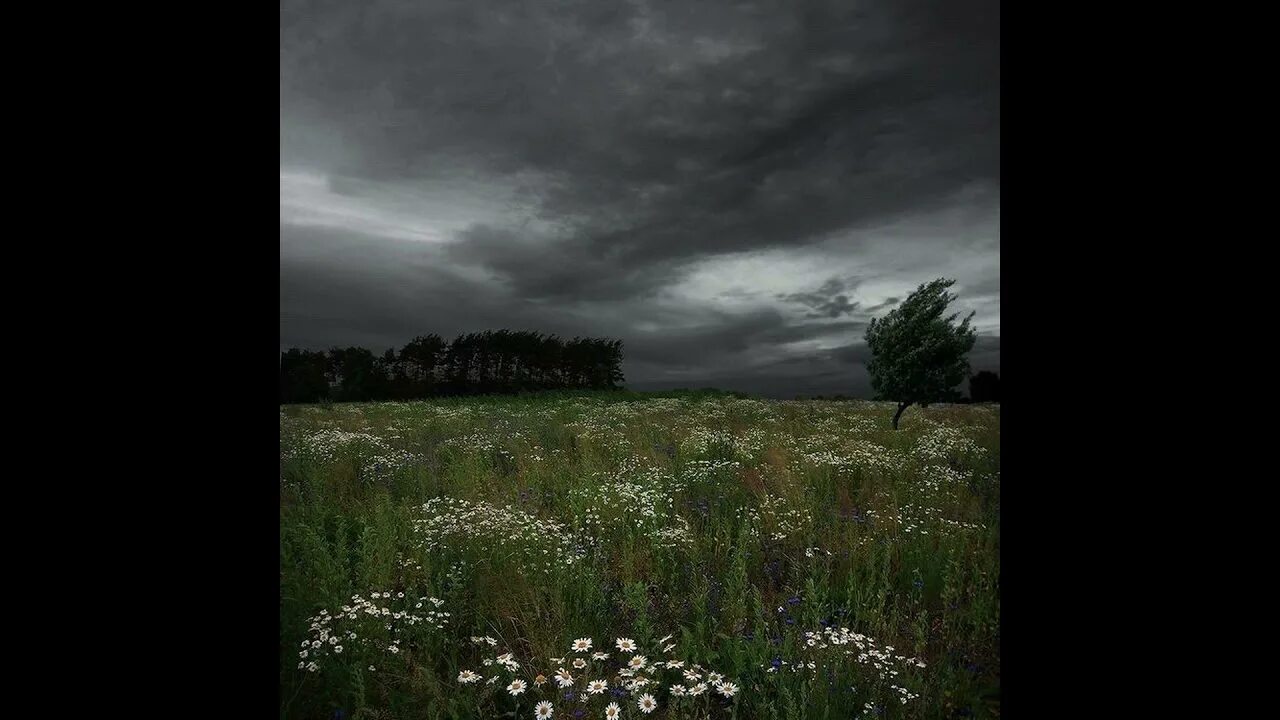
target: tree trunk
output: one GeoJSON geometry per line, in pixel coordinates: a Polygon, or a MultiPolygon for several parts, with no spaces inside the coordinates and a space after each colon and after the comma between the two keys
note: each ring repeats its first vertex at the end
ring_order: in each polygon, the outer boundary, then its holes
{"type": "Polygon", "coordinates": [[[897,411],[893,419],[893,428],[895,431],[899,429],[899,420],[905,410],[910,406],[911,402],[906,402],[904,403],[899,403],[897,411]]]}

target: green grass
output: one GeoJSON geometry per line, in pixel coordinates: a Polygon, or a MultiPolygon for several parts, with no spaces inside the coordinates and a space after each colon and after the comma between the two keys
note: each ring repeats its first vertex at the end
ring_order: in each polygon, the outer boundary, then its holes
{"type": "Polygon", "coordinates": [[[894,433],[892,403],[750,400],[709,392],[649,394],[615,392],[281,408],[280,713],[287,718],[406,718],[532,717],[539,699],[554,703],[554,718],[603,718],[606,702],[617,701],[625,718],[898,718],[999,717],[999,408],[961,405],[909,409],[894,433]],[[650,685],[625,694],[615,669],[632,655],[615,648],[615,638],[632,638],[649,661],[684,660],[684,668],[649,670],[650,685]],[[738,686],[735,696],[673,697],[669,690],[694,663],[738,686]],[[533,685],[539,672],[550,679],[561,665],[573,672],[576,694],[589,678],[610,680],[610,690],[581,703],[551,682],[533,685]],[[571,642],[586,637],[610,658],[574,670],[571,642]],[[301,646],[332,627],[343,653],[301,646]],[[424,619],[354,610],[354,598],[424,619]],[[657,711],[643,715],[635,700],[645,691],[657,698],[657,711]],[[504,690],[514,677],[530,683],[516,698],[504,690]],[[520,667],[510,671],[493,660],[506,652],[520,667]],[[482,676],[474,685],[457,681],[467,669],[482,676]],[[340,618],[310,628],[322,611],[340,618]],[[827,628],[850,643],[833,644],[827,628]],[[810,648],[805,632],[821,633],[810,648]]]}

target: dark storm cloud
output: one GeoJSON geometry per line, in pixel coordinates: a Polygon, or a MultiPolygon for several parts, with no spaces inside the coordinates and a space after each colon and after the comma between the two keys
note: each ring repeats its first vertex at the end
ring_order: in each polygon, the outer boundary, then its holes
{"type": "Polygon", "coordinates": [[[793,324],[777,311],[765,310],[743,316],[713,318],[703,325],[690,328],[631,334],[635,347],[627,356],[641,362],[651,362],[679,368],[700,367],[723,367],[745,364],[770,355],[770,349],[817,338],[860,332],[866,325],[858,322],[810,324],[793,324]]]}
{"type": "Polygon", "coordinates": [[[778,299],[803,305],[813,310],[805,317],[814,318],[827,317],[834,318],[844,315],[852,314],[860,304],[850,301],[847,292],[857,287],[856,279],[831,278],[814,292],[785,294],[777,294],[778,299]]]}
{"type": "Polygon", "coordinates": [[[900,302],[901,298],[895,297],[889,297],[884,301],[873,306],[866,308],[867,313],[873,313],[885,310],[891,310],[900,302]]]}
{"type": "Polygon", "coordinates": [[[399,344],[422,331],[450,332],[525,325],[541,330],[623,337],[640,379],[662,377],[663,368],[704,369],[708,378],[752,378],[796,368],[825,373],[796,359],[860,336],[864,321],[935,271],[927,259],[946,270],[950,253],[969,258],[971,295],[995,300],[979,309],[998,316],[998,264],[992,244],[999,203],[999,3],[887,0],[871,3],[769,1],[745,2],[450,1],[286,2],[281,4],[281,165],[303,177],[324,177],[324,183],[282,185],[282,344],[399,344]],[[781,282],[761,274],[703,300],[698,285],[714,282],[721,259],[754,250],[827,258],[833,237],[846,238],[831,262],[842,275],[781,282]],[[914,258],[895,264],[876,254],[880,282],[892,296],[850,280],[861,273],[860,243],[878,238],[886,227],[914,228],[900,243],[914,258]],[[443,199],[433,188],[465,183],[468,190],[443,199]],[[502,213],[520,207],[523,220],[502,213]]]}

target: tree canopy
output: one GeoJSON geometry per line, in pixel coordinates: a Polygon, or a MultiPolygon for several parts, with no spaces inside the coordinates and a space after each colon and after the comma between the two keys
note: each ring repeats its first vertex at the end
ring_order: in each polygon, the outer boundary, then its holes
{"type": "Polygon", "coordinates": [[[892,422],[895,429],[904,410],[914,403],[926,408],[930,403],[952,401],[961,397],[956,389],[969,375],[967,355],[976,341],[976,333],[970,326],[973,312],[956,324],[958,313],[945,315],[947,307],[958,297],[947,291],[956,281],[941,278],[920,286],[884,318],[872,320],[866,331],[866,341],[872,356],[867,368],[878,399],[896,401],[899,407],[892,422]]]}
{"type": "Polygon", "coordinates": [[[415,338],[398,351],[389,348],[381,357],[364,348],[331,348],[327,353],[294,348],[282,353],[280,365],[280,402],[402,400],[447,395],[489,394],[562,389],[615,389],[622,380],[622,340],[574,337],[571,341],[530,331],[499,330],[464,334],[449,342],[434,334],[415,338]]]}

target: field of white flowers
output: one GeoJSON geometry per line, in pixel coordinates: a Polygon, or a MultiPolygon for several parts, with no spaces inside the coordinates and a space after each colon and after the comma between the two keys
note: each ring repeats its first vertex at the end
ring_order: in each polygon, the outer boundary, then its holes
{"type": "Polygon", "coordinates": [[[999,717],[999,408],[967,405],[912,407],[894,432],[891,403],[751,400],[701,395],[647,397],[623,393],[280,407],[280,713],[282,718],[920,718],[999,717]]]}

